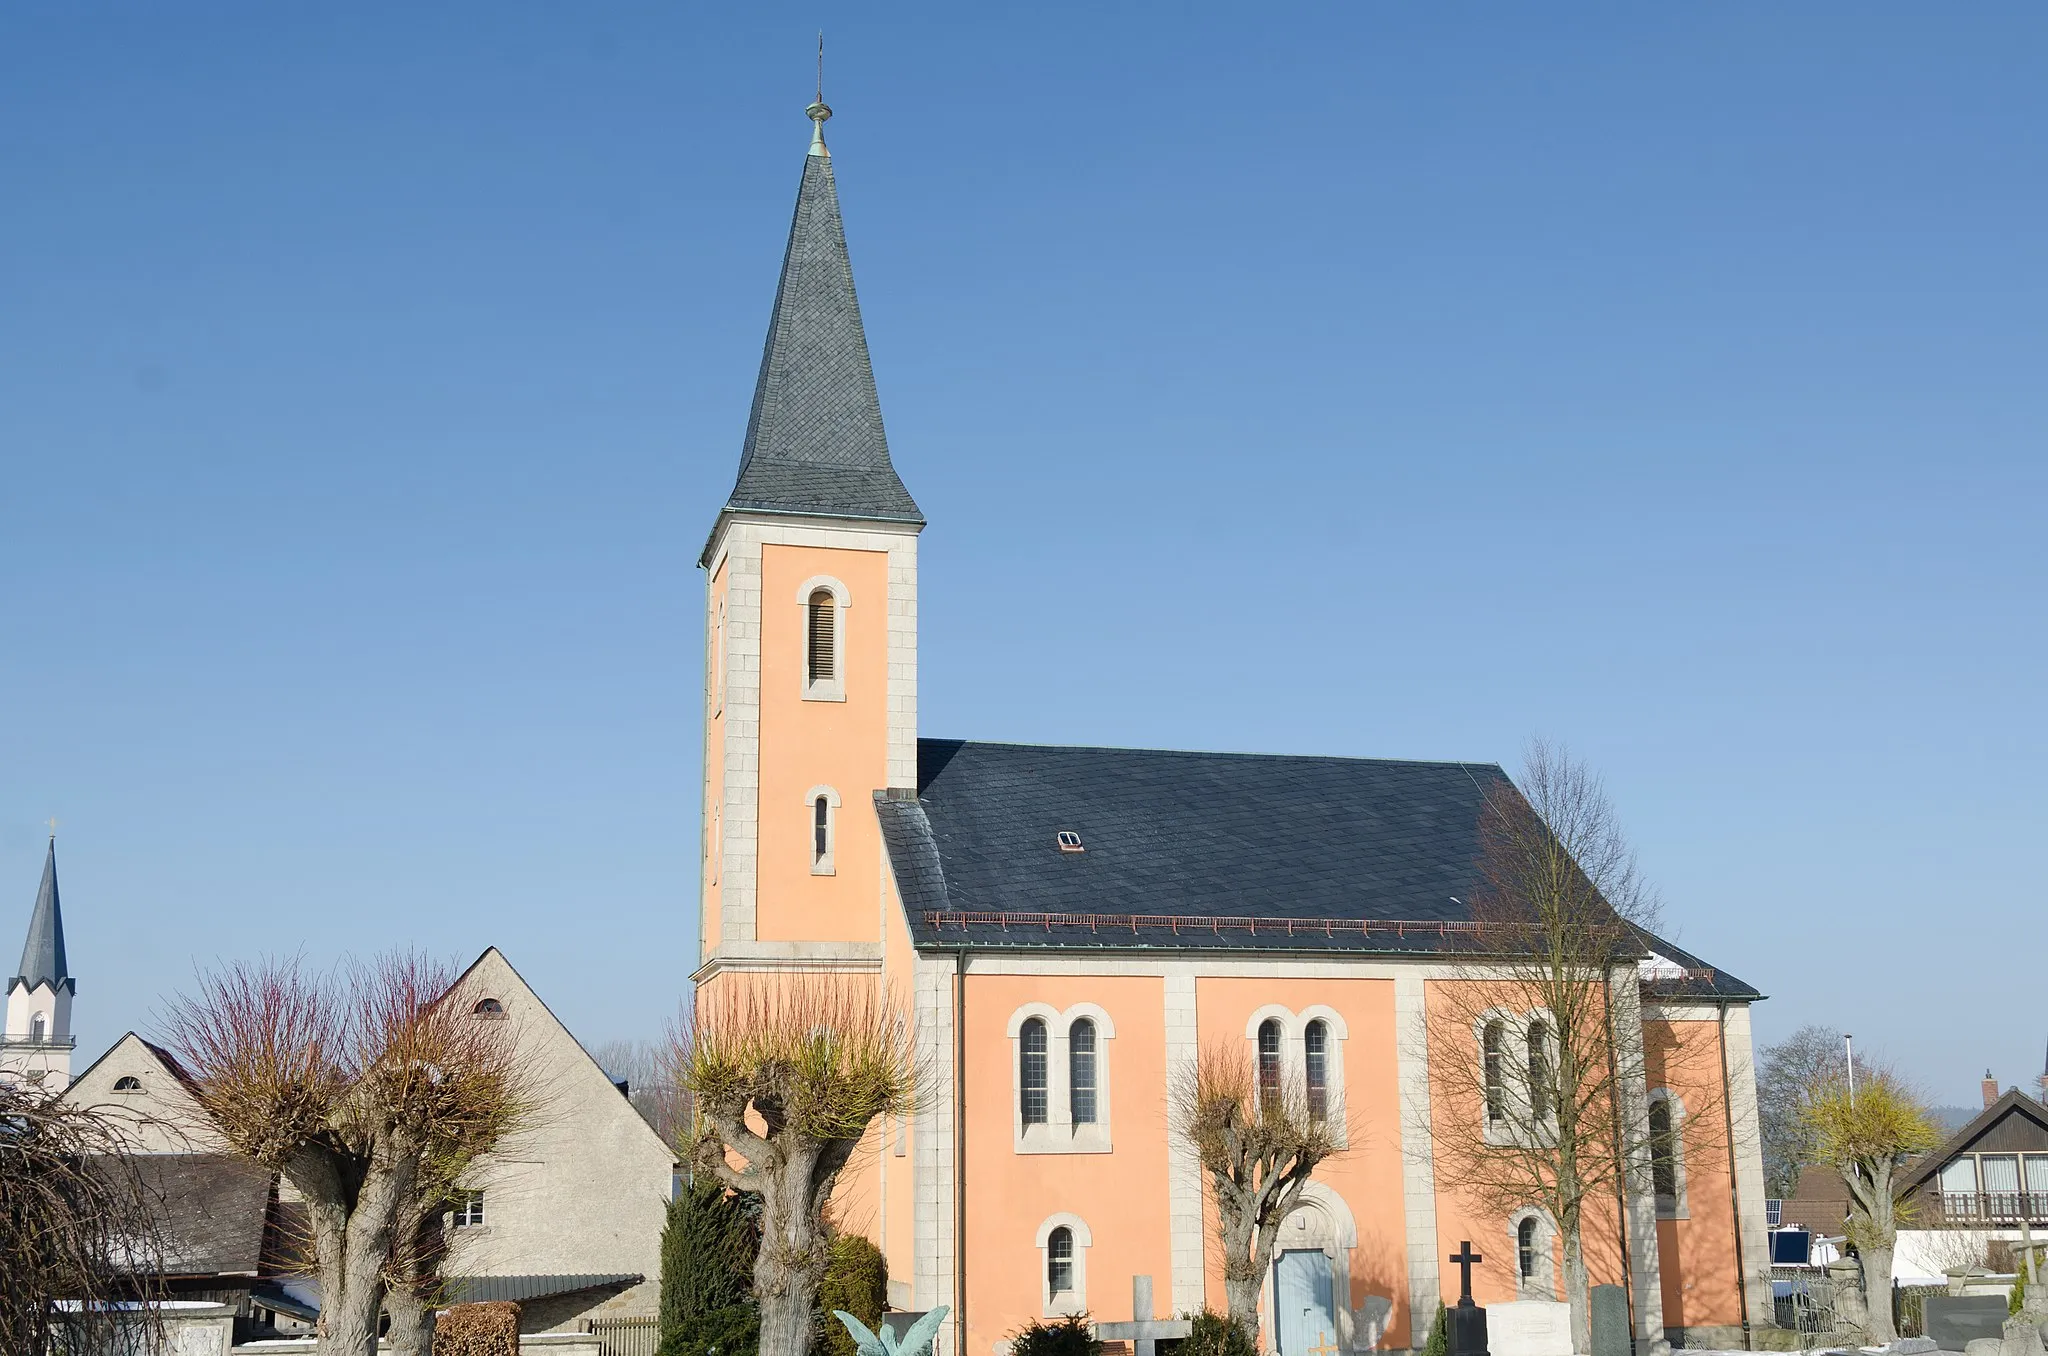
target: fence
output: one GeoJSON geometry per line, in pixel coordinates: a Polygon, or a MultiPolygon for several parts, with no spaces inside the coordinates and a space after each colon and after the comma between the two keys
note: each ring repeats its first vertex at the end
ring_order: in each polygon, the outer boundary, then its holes
{"type": "Polygon", "coordinates": [[[1895,1283],[1893,1290],[1893,1306],[1895,1323],[1901,1337],[1925,1337],[1924,1302],[1929,1295],[1943,1295],[1947,1293],[1947,1285],[1929,1285],[1903,1286],[1895,1283]]]}
{"type": "Polygon", "coordinates": [[[585,1331],[597,1337],[601,1356],[654,1356],[660,1338],[660,1320],[656,1317],[617,1317],[585,1320],[585,1331]]]}
{"type": "Polygon", "coordinates": [[[1775,1319],[1777,1326],[1799,1333],[1802,1347],[1809,1349],[1861,1339],[1862,1335],[1843,1328],[1837,1316],[1834,1280],[1824,1270],[1787,1266],[1772,1267],[1775,1319]]]}

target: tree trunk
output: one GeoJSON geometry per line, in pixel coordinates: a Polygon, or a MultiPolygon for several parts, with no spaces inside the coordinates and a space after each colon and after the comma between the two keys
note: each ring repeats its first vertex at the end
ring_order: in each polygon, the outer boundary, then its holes
{"type": "Polygon", "coordinates": [[[435,1311],[412,1290],[402,1286],[390,1288],[385,1298],[385,1307],[390,1317],[389,1334],[392,1356],[431,1356],[436,1320],[435,1311]]]}
{"type": "Polygon", "coordinates": [[[1582,1231],[1575,1222],[1564,1231],[1564,1250],[1563,1267],[1566,1296],[1569,1307],[1572,1350],[1578,1353],[1590,1353],[1592,1349],[1590,1332],[1589,1276],[1584,1256],[1582,1231]]]}
{"type": "Polygon", "coordinates": [[[395,1223],[416,1179],[419,1150],[408,1138],[386,1131],[373,1144],[369,1166],[352,1200],[344,1187],[342,1168],[326,1149],[310,1145],[285,1165],[284,1173],[306,1199],[321,1288],[321,1314],[316,1330],[317,1356],[376,1356],[379,1318],[384,1298],[384,1267],[390,1255],[395,1223]]]}
{"type": "Polygon", "coordinates": [[[759,1356],[807,1356],[814,1335],[813,1313],[827,1258],[827,1242],[822,1224],[822,1207],[829,1193],[832,1174],[819,1184],[821,1147],[804,1146],[786,1154],[760,1174],[762,1189],[761,1244],[753,1272],[760,1319],[759,1356]]]}
{"type": "Polygon", "coordinates": [[[1867,1314],[1866,1320],[1872,1345],[1886,1345],[1898,1339],[1893,1319],[1892,1282],[1894,1242],[1886,1242],[1859,1249],[1861,1283],[1867,1314]]]}

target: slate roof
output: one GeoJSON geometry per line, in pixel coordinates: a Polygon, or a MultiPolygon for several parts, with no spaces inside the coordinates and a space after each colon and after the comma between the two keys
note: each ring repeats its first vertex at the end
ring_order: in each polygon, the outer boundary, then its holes
{"type": "Polygon", "coordinates": [[[1496,765],[919,740],[918,798],[884,792],[875,803],[915,939],[921,945],[1132,947],[1423,951],[1443,944],[1442,924],[1467,923],[1484,789],[1505,777],[1496,765]],[[1028,927],[988,922],[932,926],[925,915],[943,911],[1248,920],[1223,932],[1150,926],[1122,931],[1085,919],[1028,927]],[[1079,833],[1084,851],[1061,852],[1055,838],[1063,829],[1079,833]],[[1387,922],[1385,929],[1324,931],[1321,923],[1387,922]]]}
{"type": "MultiPolygon", "coordinates": [[[[270,1172],[237,1158],[213,1154],[140,1154],[127,1160],[141,1177],[143,1187],[158,1209],[163,1236],[166,1274],[176,1276],[255,1275],[261,1268],[273,1179],[270,1172]]],[[[110,1160],[101,1160],[99,1171],[119,1171],[110,1160]]]]}
{"type": "Polygon", "coordinates": [[[830,155],[819,145],[806,157],[738,473],[725,509],[904,522],[922,525],[923,516],[896,473],[890,457],[846,245],[830,155]]]}
{"type": "Polygon", "coordinates": [[[54,837],[50,840],[45,866],[33,911],[16,981],[29,988],[48,981],[54,986],[69,979],[65,949],[54,850],[54,837]]]}

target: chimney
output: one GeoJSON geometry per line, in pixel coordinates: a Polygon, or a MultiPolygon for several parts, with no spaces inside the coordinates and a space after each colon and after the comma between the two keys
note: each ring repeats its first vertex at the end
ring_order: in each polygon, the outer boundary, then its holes
{"type": "Polygon", "coordinates": [[[1982,1082],[1982,1098],[1984,1107],[1988,1108],[1992,1106],[1998,1101],[2001,1094],[1997,1080],[1991,1074],[1988,1068],[1982,1082]]]}

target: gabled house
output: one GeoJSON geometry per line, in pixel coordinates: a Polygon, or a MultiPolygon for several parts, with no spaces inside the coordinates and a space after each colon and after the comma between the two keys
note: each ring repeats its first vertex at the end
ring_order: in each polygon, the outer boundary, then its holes
{"type": "Polygon", "coordinates": [[[1987,1077],[1986,1105],[1980,1114],[1956,1131],[1940,1147],[1909,1170],[1905,1195],[1917,1208],[1917,1223],[1923,1228],[2017,1229],[2023,1220],[2036,1228],[2048,1226],[2048,1107],[2016,1087],[1994,1098],[1996,1083],[1987,1077]]]}

